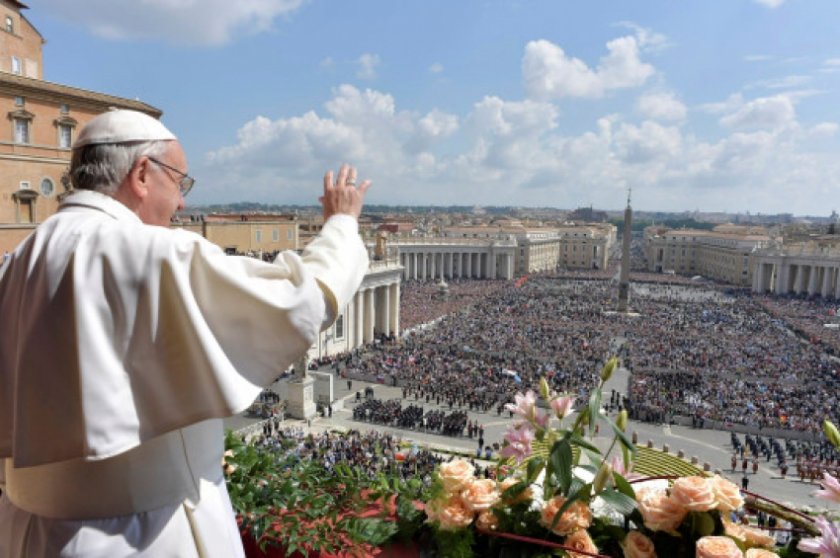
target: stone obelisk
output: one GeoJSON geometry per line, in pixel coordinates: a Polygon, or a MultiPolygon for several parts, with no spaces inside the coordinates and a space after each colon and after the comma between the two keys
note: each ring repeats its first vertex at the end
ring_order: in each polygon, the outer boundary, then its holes
{"type": "Polygon", "coordinates": [[[624,216],[623,239],[621,267],[619,286],[618,311],[623,313],[627,313],[629,309],[629,293],[630,257],[632,230],[632,211],[630,203],[630,190],[628,190],[628,198],[624,216]]]}

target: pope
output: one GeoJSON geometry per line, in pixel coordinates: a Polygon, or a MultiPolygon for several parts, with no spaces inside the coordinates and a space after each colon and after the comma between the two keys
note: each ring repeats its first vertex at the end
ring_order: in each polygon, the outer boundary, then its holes
{"type": "Polygon", "coordinates": [[[167,227],[196,181],[189,174],[187,158],[177,138],[159,121],[138,111],[116,110],[95,117],[81,130],[74,144],[69,174],[74,188],[57,210],[17,247],[0,269],[0,472],[0,557],[235,557],[244,555],[221,467],[223,448],[222,418],[243,411],[281,372],[306,352],[322,330],[330,326],[357,290],[368,267],[368,254],[358,232],[358,221],[369,180],[356,185],[356,169],[346,165],[325,175],[321,198],[325,220],[322,231],[299,255],[289,250],[270,262],[227,254],[198,234],[167,227]]]}

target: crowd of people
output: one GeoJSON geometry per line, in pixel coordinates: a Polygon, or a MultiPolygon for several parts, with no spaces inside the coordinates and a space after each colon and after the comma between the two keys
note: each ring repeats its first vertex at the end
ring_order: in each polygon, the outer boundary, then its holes
{"type": "MultiPolygon", "coordinates": [[[[543,375],[555,391],[575,394],[583,402],[597,382],[599,369],[607,357],[618,353],[632,376],[627,394],[616,407],[627,408],[635,419],[664,422],[677,415],[689,417],[694,425],[742,424],[818,433],[825,417],[838,421],[840,365],[826,349],[835,340],[818,342],[802,337],[806,324],[819,323],[832,305],[819,301],[787,301],[718,289],[688,280],[632,284],[630,307],[639,316],[606,314],[615,307],[617,284],[614,280],[568,277],[566,271],[562,277],[554,274],[531,275],[525,281],[458,283],[450,297],[461,288],[483,293],[453,310],[445,304],[462,304],[465,297],[439,303],[438,308],[450,308],[431,328],[414,330],[396,343],[380,343],[345,360],[345,375],[361,377],[379,376],[405,387],[407,397],[423,403],[467,411],[502,414],[516,393],[535,386],[543,375]]],[[[431,299],[432,284],[410,283],[403,287],[404,300],[431,299]]],[[[417,303],[410,303],[400,314],[417,318],[417,303]]]]}
{"type": "Polygon", "coordinates": [[[375,431],[365,432],[354,430],[345,433],[333,431],[316,434],[306,432],[303,428],[294,427],[272,430],[255,443],[260,447],[292,455],[302,460],[311,460],[320,463],[327,471],[331,471],[337,463],[344,463],[352,467],[358,468],[371,476],[384,472],[399,474],[403,478],[414,478],[429,479],[436,466],[445,460],[442,457],[426,449],[417,448],[416,446],[404,447],[400,438],[389,434],[375,431]]]}
{"type": "Polygon", "coordinates": [[[394,399],[387,401],[376,399],[367,399],[353,408],[353,420],[372,422],[389,426],[457,437],[467,435],[473,438],[474,426],[464,411],[455,411],[447,413],[439,409],[432,409],[425,411],[422,406],[411,404],[403,408],[401,399],[394,399]]]}

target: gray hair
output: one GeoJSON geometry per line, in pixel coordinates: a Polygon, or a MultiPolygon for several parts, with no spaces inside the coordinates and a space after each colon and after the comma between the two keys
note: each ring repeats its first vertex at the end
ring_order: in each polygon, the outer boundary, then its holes
{"type": "Polygon", "coordinates": [[[160,157],[164,154],[170,141],[142,141],[113,144],[92,144],[73,150],[69,173],[70,180],[74,188],[92,190],[109,195],[113,195],[139,158],[143,156],[160,157]]]}

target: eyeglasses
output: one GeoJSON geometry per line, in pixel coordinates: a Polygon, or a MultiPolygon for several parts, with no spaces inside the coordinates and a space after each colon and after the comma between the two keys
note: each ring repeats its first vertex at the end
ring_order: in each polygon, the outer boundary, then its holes
{"type": "Polygon", "coordinates": [[[178,182],[180,193],[182,197],[186,197],[195,183],[195,179],[183,172],[152,157],[148,157],[149,160],[159,165],[176,173],[182,177],[178,182]]]}

